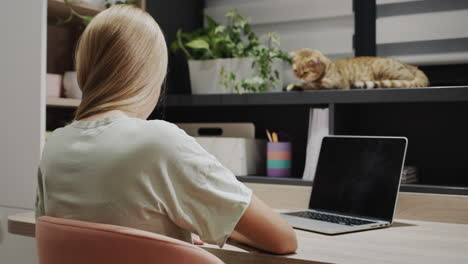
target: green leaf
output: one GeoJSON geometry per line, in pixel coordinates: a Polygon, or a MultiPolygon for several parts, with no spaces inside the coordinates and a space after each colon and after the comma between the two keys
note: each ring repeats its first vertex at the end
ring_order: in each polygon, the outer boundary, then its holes
{"type": "Polygon", "coordinates": [[[170,50],[174,53],[178,51],[180,48],[177,41],[173,41],[170,46],[170,50]]]}
{"type": "Polygon", "coordinates": [[[177,46],[182,50],[188,59],[192,59],[193,58],[192,56],[184,46],[182,39],[182,33],[181,29],[179,29],[176,34],[176,40],[178,44],[177,46]]]}
{"type": "Polygon", "coordinates": [[[228,11],[225,16],[228,18],[234,18],[238,13],[237,9],[232,9],[228,10],[228,11]]]}
{"type": "Polygon", "coordinates": [[[227,28],[228,27],[224,26],[220,25],[221,26],[216,26],[214,32],[214,34],[221,34],[225,32],[227,28]]]}
{"type": "Polygon", "coordinates": [[[205,49],[209,50],[209,45],[205,40],[201,39],[196,39],[191,41],[187,43],[186,42],[186,46],[194,49],[205,49]]]}
{"type": "Polygon", "coordinates": [[[65,19],[60,19],[62,18],[57,17],[57,23],[55,24],[60,25],[61,25],[71,22],[74,16],[74,14],[73,10],[71,6],[67,1],[66,3],[68,7],[70,12],[69,16],[65,19]]]}
{"type": "Polygon", "coordinates": [[[92,16],[81,16],[82,21],[84,25],[88,25],[94,17],[92,16]]]}
{"type": "Polygon", "coordinates": [[[61,25],[71,22],[71,21],[73,18],[73,14],[69,14],[71,15],[66,19],[62,19],[57,17],[57,21],[56,23],[57,25],[61,25]]]}
{"type": "Polygon", "coordinates": [[[206,24],[207,28],[215,28],[219,25],[214,19],[209,16],[205,15],[206,24]]]}

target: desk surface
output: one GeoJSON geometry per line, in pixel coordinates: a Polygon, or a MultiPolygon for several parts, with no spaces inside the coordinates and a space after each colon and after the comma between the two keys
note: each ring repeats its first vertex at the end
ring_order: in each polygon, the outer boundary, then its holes
{"type": "MultiPolygon", "coordinates": [[[[468,263],[468,225],[404,220],[397,220],[392,227],[383,229],[332,236],[323,235],[304,231],[296,230],[299,242],[299,248],[296,254],[284,256],[277,256],[256,251],[250,248],[238,245],[230,244],[221,249],[216,246],[207,245],[202,247],[221,258],[225,263],[240,263],[244,264],[255,263],[357,263],[454,263],[468,263]]],[[[9,232],[22,235],[34,236],[35,219],[33,213],[26,213],[10,216],[8,226],[9,232]]]]}

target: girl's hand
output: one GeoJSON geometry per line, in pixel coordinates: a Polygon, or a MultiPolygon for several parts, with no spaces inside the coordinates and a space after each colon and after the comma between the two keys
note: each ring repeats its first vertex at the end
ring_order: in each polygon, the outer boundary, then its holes
{"type": "Polygon", "coordinates": [[[194,245],[204,245],[204,243],[200,238],[198,235],[192,233],[192,241],[194,245]]]}

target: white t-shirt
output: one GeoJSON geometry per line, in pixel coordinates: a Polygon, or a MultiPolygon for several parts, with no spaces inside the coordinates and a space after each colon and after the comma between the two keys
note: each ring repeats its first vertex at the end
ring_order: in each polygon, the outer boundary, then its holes
{"type": "Polygon", "coordinates": [[[125,226],[162,234],[189,242],[191,242],[191,232],[198,234],[203,241],[223,246],[251,201],[252,191],[236,179],[234,175],[201,147],[195,140],[176,126],[168,122],[155,120],[150,121],[120,116],[106,118],[96,121],[75,121],[66,127],[55,130],[47,139],[39,169],[36,208],[36,216],[46,215],[63,218],[125,226]]]}

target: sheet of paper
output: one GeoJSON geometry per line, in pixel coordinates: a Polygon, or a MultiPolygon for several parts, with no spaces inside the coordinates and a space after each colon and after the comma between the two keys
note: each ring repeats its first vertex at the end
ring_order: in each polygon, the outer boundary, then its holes
{"type": "Polygon", "coordinates": [[[303,180],[312,181],[314,180],[321,144],[323,137],[329,135],[329,112],[328,108],[320,109],[322,108],[310,108],[309,121],[308,140],[306,154],[306,160],[304,172],[303,176],[303,180]]]}

